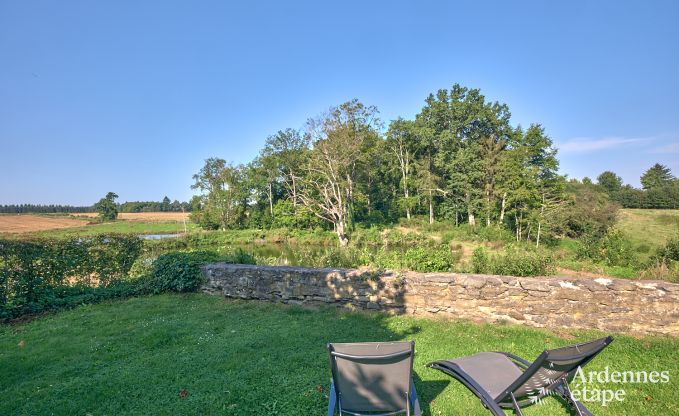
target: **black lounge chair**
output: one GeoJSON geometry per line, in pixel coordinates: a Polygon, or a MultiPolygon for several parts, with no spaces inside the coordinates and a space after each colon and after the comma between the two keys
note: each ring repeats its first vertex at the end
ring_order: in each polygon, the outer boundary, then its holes
{"type": "Polygon", "coordinates": [[[384,416],[402,414],[420,416],[421,412],[412,377],[412,372],[414,353],[414,342],[373,342],[369,343],[332,343],[328,344],[332,374],[332,382],[329,396],[328,416],[334,416],[336,408],[340,414],[384,416]]]}
{"type": "Polygon", "coordinates": [[[494,416],[505,416],[503,408],[515,410],[518,415],[523,415],[521,408],[536,403],[546,395],[555,394],[563,398],[578,416],[592,416],[583,404],[575,400],[568,384],[579,368],[587,363],[612,342],[613,338],[609,336],[589,342],[545,351],[532,363],[512,354],[501,352],[485,352],[456,359],[436,361],[428,364],[429,367],[440,370],[458,380],[474,393],[494,416]]]}

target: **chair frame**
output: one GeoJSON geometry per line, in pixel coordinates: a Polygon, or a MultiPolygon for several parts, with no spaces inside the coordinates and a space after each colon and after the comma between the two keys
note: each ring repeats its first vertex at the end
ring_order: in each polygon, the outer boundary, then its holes
{"type": "Polygon", "coordinates": [[[407,415],[421,416],[421,410],[412,376],[413,372],[414,350],[414,341],[410,341],[410,349],[395,353],[380,355],[355,355],[336,352],[332,343],[327,344],[329,355],[332,374],[332,379],[329,396],[328,416],[333,416],[336,408],[339,412],[340,416],[345,413],[355,416],[391,416],[405,413],[407,415]],[[409,386],[409,390],[407,393],[406,408],[386,413],[376,413],[374,412],[364,413],[349,411],[342,408],[340,397],[340,393],[337,389],[338,384],[337,375],[338,370],[336,364],[336,358],[345,359],[355,361],[372,361],[376,362],[398,358],[408,356],[410,357],[408,377],[410,381],[409,386]]]}
{"type": "MultiPolygon", "coordinates": [[[[591,412],[580,402],[575,399],[567,381],[574,376],[578,369],[589,362],[614,340],[609,336],[592,342],[602,341],[602,345],[592,352],[575,355],[571,358],[575,360],[582,358],[575,367],[544,387],[539,395],[519,401],[513,394],[518,389],[536,373],[548,359],[550,350],[543,351],[533,363],[515,355],[505,352],[496,352],[505,356],[513,362],[523,373],[500,394],[494,398],[467,373],[454,363],[446,361],[429,362],[428,367],[442,371],[460,382],[479,398],[483,405],[495,416],[505,416],[503,409],[513,409],[518,416],[523,416],[521,408],[535,403],[541,398],[553,392],[564,399],[577,416],[592,416],[591,412]]],[[[580,346],[585,344],[576,344],[580,346]]]]}

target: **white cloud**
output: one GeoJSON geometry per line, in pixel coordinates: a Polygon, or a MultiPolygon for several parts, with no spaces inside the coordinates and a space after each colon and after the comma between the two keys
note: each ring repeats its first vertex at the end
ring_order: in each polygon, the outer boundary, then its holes
{"type": "Polygon", "coordinates": [[[667,145],[655,148],[649,150],[649,153],[679,153],[679,142],[675,143],[671,143],[667,145]]]}
{"type": "Polygon", "coordinates": [[[654,138],[633,138],[611,137],[607,137],[603,138],[575,138],[556,145],[562,153],[589,153],[607,149],[618,148],[644,141],[652,140],[654,138]]]}

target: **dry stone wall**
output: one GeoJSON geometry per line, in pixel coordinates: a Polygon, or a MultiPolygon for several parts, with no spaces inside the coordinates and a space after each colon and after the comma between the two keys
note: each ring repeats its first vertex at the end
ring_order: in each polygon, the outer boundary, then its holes
{"type": "Polygon", "coordinates": [[[610,332],[638,334],[665,334],[679,337],[679,285],[665,282],[599,278],[595,279],[564,277],[517,277],[446,273],[384,272],[378,273],[364,270],[304,268],[300,267],[220,264],[205,265],[202,270],[206,280],[202,287],[202,292],[234,298],[262,300],[302,305],[328,304],[352,308],[456,319],[467,319],[479,322],[496,322],[501,321],[537,327],[595,329],[610,332]]]}

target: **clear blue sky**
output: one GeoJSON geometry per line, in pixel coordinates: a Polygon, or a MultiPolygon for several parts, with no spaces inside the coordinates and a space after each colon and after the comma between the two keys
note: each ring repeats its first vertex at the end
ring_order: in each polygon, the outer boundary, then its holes
{"type": "Polygon", "coordinates": [[[603,170],[613,170],[635,186],[641,173],[655,162],[665,163],[679,176],[679,1],[570,1],[566,2],[528,1],[415,2],[385,1],[232,2],[220,1],[62,1],[0,0],[0,203],[92,204],[108,191],[116,191],[122,200],[190,199],[191,176],[201,168],[204,159],[215,155],[238,163],[253,159],[267,136],[284,127],[301,127],[307,118],[354,97],[378,107],[385,122],[400,116],[410,118],[419,111],[427,94],[455,83],[480,88],[488,98],[509,104],[515,124],[542,123],[560,148],[561,171],[572,177],[595,176],[603,170]]]}

